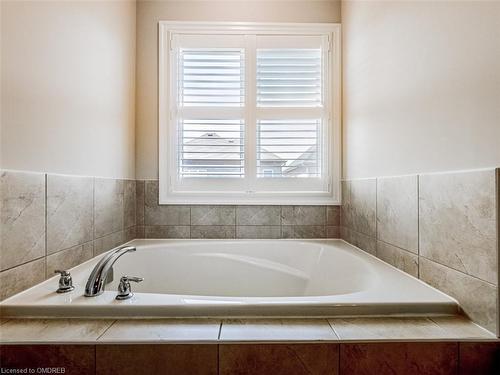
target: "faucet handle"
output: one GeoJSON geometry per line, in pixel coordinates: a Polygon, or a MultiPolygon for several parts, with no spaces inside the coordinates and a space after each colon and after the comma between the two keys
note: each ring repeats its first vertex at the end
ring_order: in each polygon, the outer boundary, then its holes
{"type": "Polygon", "coordinates": [[[55,270],[54,273],[58,273],[62,276],[60,276],[58,289],[55,291],[58,293],[66,293],[71,291],[75,289],[75,288],[72,283],[72,278],[70,272],[69,272],[65,270],[55,270]]]}
{"type": "Polygon", "coordinates": [[[125,282],[130,281],[138,283],[144,281],[144,278],[138,277],[122,276],[123,277],[119,280],[122,282],[125,282]]]}
{"type": "Polygon", "coordinates": [[[122,276],[118,287],[118,294],[116,297],[117,300],[123,300],[131,298],[133,295],[131,288],[130,281],[139,283],[143,281],[145,279],[140,277],[122,276]]]}

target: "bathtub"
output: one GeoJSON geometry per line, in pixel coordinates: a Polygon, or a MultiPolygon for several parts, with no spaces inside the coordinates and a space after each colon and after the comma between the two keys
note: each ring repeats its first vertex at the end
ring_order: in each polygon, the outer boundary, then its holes
{"type": "Polygon", "coordinates": [[[0,305],[3,317],[117,317],[264,316],[298,316],[302,317],[374,315],[444,315],[457,313],[458,306],[455,300],[434,288],[341,240],[134,240],[127,244],[137,247],[137,251],[123,255],[113,266],[113,281],[108,284],[104,293],[96,297],[83,297],[84,287],[91,271],[102,255],[71,269],[76,290],[65,294],[57,294],[58,277],[54,277],[4,301],[0,305]],[[134,295],[131,299],[120,301],[115,299],[118,281],[122,275],[144,277],[143,283],[132,284],[134,295]]]}

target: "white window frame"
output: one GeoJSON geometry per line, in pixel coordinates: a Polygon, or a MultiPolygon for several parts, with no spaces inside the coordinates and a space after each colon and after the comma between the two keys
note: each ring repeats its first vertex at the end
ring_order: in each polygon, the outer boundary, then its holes
{"type": "MultiPolygon", "coordinates": [[[[323,204],[341,204],[340,189],[342,157],[341,142],[341,45],[340,24],[328,23],[329,24],[275,23],[203,22],[159,21],[159,63],[158,67],[159,85],[158,100],[159,120],[159,204],[289,204],[314,205],[323,204]],[[171,71],[172,39],[175,34],[188,34],[201,35],[205,34],[236,35],[272,35],[323,36],[328,38],[327,64],[327,76],[326,83],[329,87],[328,103],[327,146],[329,172],[327,185],[322,191],[281,191],[272,188],[267,191],[246,191],[230,188],[230,182],[227,190],[185,191],[175,189],[172,178],[178,172],[173,163],[172,141],[176,139],[175,115],[170,110],[170,100],[172,89],[170,81],[171,71]]],[[[250,122],[245,124],[246,128],[253,127],[249,130],[254,132],[255,112],[250,122]]],[[[252,149],[256,145],[246,145],[246,150],[252,149]]],[[[254,83],[247,81],[246,85],[254,83]]]]}

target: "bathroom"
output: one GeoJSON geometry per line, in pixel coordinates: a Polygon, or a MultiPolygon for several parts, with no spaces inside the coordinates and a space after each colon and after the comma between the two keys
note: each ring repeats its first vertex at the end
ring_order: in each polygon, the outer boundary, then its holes
{"type": "Polygon", "coordinates": [[[500,374],[499,241],[500,237],[500,1],[423,0],[46,0],[32,1],[2,0],[0,4],[0,366],[2,374],[33,373],[96,374],[500,374]]]}

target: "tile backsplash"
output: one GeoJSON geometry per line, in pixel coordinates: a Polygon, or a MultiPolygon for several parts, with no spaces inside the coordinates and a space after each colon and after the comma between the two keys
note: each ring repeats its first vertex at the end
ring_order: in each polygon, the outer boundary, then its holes
{"type": "Polygon", "coordinates": [[[500,199],[499,169],[493,169],[451,173],[441,173],[342,181],[343,205],[341,211],[341,237],[347,241],[456,298],[470,318],[491,331],[498,333],[500,325],[497,305],[499,297],[498,281],[499,227],[498,203],[500,199]]]}
{"type": "Polygon", "coordinates": [[[135,180],[123,180],[14,171],[5,170],[0,172],[1,229],[0,238],[0,300],[8,297],[48,278],[53,276],[54,270],[71,268],[101,253],[119,245],[135,237],[136,204],[135,199],[136,193],[135,180]]]}
{"type": "Polygon", "coordinates": [[[180,238],[213,239],[221,238],[229,239],[233,238],[244,239],[314,238],[340,238],[340,206],[322,206],[236,205],[158,205],[158,180],[138,180],[136,188],[137,236],[144,238],[180,238]]]}

